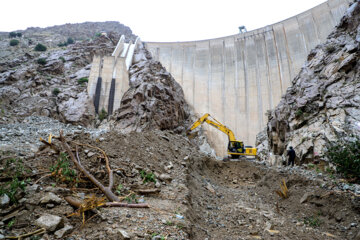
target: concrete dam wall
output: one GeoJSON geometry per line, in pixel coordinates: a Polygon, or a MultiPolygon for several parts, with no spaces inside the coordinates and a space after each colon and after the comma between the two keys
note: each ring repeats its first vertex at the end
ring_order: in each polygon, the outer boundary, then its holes
{"type": "MultiPolygon", "coordinates": [[[[214,39],[186,42],[147,42],[146,46],[152,54],[155,59],[160,61],[173,76],[182,86],[185,94],[185,98],[199,116],[208,112],[233,131],[238,140],[243,140],[246,145],[254,145],[257,132],[264,129],[267,118],[265,112],[275,107],[291,82],[303,65],[310,50],[320,43],[325,41],[328,35],[339,21],[348,7],[350,0],[330,0],[326,2],[300,14],[280,22],[255,30],[235,35],[214,39]]],[[[204,124],[204,128],[211,144],[219,156],[225,156],[227,145],[227,136],[219,131],[204,124]]]]}

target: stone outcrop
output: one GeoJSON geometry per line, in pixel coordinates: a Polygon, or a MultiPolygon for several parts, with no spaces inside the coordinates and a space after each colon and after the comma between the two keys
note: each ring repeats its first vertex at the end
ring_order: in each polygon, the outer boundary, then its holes
{"type": "Polygon", "coordinates": [[[62,117],[63,117],[64,121],[64,122],[68,122],[74,124],[87,125],[95,120],[95,111],[94,106],[88,95],[84,92],[79,92],[81,93],[77,94],[75,98],[70,98],[66,101],[60,103],[58,107],[59,112],[62,117]]]}
{"type": "Polygon", "coordinates": [[[299,162],[305,162],[323,158],[329,144],[335,143],[344,140],[348,140],[353,136],[360,136],[360,66],[359,62],[360,22],[360,7],[357,1],[348,10],[337,27],[329,36],[324,44],[319,45],[311,51],[306,62],[298,75],[292,80],[292,86],[288,88],[277,107],[268,114],[267,133],[270,155],[261,157],[264,159],[277,158],[281,155],[284,160],[289,145],[295,147],[299,162]]]}
{"type": "Polygon", "coordinates": [[[120,108],[114,114],[111,120],[115,127],[125,132],[134,131],[139,131],[156,128],[161,130],[170,129],[175,129],[182,126],[189,115],[188,107],[185,101],[183,91],[181,87],[159,62],[152,59],[150,53],[144,48],[140,47],[135,53],[133,65],[129,68],[130,82],[130,88],[124,95],[122,99],[120,108]]]}

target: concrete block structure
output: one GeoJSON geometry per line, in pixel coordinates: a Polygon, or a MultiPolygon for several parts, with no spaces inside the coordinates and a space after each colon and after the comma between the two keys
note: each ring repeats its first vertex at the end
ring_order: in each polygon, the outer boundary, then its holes
{"type": "MultiPolygon", "coordinates": [[[[159,60],[180,84],[183,88],[186,100],[199,116],[208,112],[235,132],[237,139],[244,141],[246,145],[254,145],[256,134],[266,126],[266,111],[275,107],[291,82],[303,65],[310,50],[320,43],[326,40],[327,36],[339,21],[348,7],[350,0],[330,0],[307,11],[280,22],[255,30],[221,38],[198,41],[182,42],[147,42],[146,46],[156,60],[159,60]]],[[[227,147],[227,136],[213,128],[203,125],[210,142],[219,156],[225,156],[227,147]]],[[[99,61],[94,58],[95,65],[99,61]]]]}
{"type": "Polygon", "coordinates": [[[115,110],[119,108],[122,97],[129,87],[129,77],[128,70],[132,63],[134,52],[140,41],[139,37],[134,43],[125,43],[125,38],[123,35],[118,42],[116,47],[111,56],[106,56],[94,55],[92,65],[90,72],[88,86],[87,90],[94,103],[95,109],[97,113],[104,109],[108,114],[112,114],[115,110]]]}

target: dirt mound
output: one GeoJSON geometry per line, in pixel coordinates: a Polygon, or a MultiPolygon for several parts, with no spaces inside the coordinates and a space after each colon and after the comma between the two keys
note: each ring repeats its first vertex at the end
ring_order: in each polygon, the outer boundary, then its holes
{"type": "Polygon", "coordinates": [[[147,129],[158,129],[162,130],[178,128],[179,133],[184,130],[183,126],[184,122],[189,116],[189,112],[187,104],[185,101],[183,91],[181,87],[159,62],[152,60],[150,55],[146,49],[142,48],[135,53],[135,58],[140,60],[132,65],[129,70],[130,80],[130,89],[124,95],[122,99],[120,108],[115,112],[111,118],[116,129],[120,129],[124,132],[137,131],[141,131],[147,129]]]}

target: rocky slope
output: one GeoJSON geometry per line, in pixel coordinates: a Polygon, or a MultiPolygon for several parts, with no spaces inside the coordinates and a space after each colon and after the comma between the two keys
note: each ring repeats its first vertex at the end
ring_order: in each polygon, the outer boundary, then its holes
{"type": "MultiPolygon", "coordinates": [[[[70,24],[70,23],[62,25],[53,26],[44,28],[34,27],[27,28],[26,30],[18,30],[14,32],[21,33],[26,40],[34,42],[41,41],[45,43],[50,46],[56,46],[58,43],[66,41],[69,36],[75,40],[88,40],[93,39],[99,34],[103,32],[107,33],[112,32],[125,35],[127,41],[135,41],[137,36],[133,34],[131,29],[127,26],[115,21],[107,21],[105,22],[89,22],[70,24]]],[[[0,32],[0,38],[7,38],[9,32],[0,32]]]]}
{"type": "Polygon", "coordinates": [[[277,107],[269,113],[266,133],[260,134],[258,138],[260,157],[276,165],[285,159],[287,147],[293,146],[297,153],[298,161],[302,163],[319,159],[324,159],[324,155],[330,143],[337,143],[355,136],[360,136],[360,61],[359,54],[360,32],[360,4],[356,1],[348,10],[335,30],[330,34],[325,43],[319,45],[311,51],[304,66],[292,82],[292,86],[288,88],[277,107]]]}
{"type": "MultiPolygon", "coordinates": [[[[65,38],[77,32],[79,28],[83,29],[87,29],[88,24],[81,24],[72,30],[71,25],[58,26],[54,29],[55,33],[50,34],[53,28],[41,29],[37,31],[47,31],[48,35],[39,39],[34,40],[32,33],[25,32],[23,36],[17,39],[21,42],[16,46],[9,46],[9,39],[0,40],[0,106],[1,110],[0,115],[0,123],[12,123],[21,121],[26,117],[32,115],[39,115],[54,118],[66,123],[80,124],[85,126],[93,124],[95,117],[93,105],[90,101],[86,93],[86,82],[79,82],[78,80],[89,76],[93,54],[110,54],[113,50],[121,34],[125,34],[129,31],[121,32],[110,32],[104,36],[99,36],[91,40],[76,41],[75,43],[60,47],[56,46],[48,45],[47,39],[57,42],[59,33],[65,38]],[[48,48],[45,52],[34,51],[34,47],[39,41],[48,48]]],[[[102,28],[103,22],[99,26],[91,31],[97,31],[98,28],[102,28]]],[[[98,26],[95,22],[90,26],[98,26]]],[[[130,32],[129,39],[133,36],[130,32]]]]}

